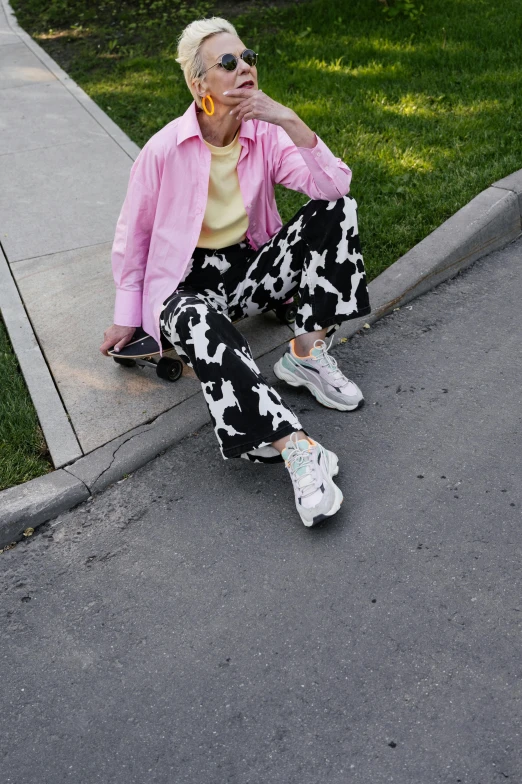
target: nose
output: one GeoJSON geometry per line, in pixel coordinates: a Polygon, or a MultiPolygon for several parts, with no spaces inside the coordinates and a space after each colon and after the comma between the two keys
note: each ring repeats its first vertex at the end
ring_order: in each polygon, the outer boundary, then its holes
{"type": "Polygon", "coordinates": [[[237,73],[240,74],[250,73],[251,69],[251,65],[250,67],[240,56],[238,59],[237,73]]]}

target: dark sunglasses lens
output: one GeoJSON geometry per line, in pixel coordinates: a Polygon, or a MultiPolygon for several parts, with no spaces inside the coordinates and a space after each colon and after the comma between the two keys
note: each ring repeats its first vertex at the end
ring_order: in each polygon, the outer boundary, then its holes
{"type": "Polygon", "coordinates": [[[255,66],[257,61],[257,54],[252,50],[248,49],[243,52],[241,56],[244,61],[250,66],[255,66]]]}
{"type": "Polygon", "coordinates": [[[230,54],[223,55],[221,60],[221,64],[224,69],[228,71],[234,71],[237,66],[237,59],[234,55],[230,54]]]}

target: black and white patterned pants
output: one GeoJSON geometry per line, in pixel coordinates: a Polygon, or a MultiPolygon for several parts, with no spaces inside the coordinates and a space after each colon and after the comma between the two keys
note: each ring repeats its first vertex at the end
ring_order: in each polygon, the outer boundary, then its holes
{"type": "Polygon", "coordinates": [[[298,294],[298,310],[295,325],[296,336],[328,327],[328,336],[345,320],[362,316],[370,312],[370,307],[364,267],[358,238],[356,201],[347,196],[334,201],[311,200],[268,242],[256,251],[246,241],[220,250],[195,249],[187,273],[175,292],[165,301],[160,320],[161,330],[187,364],[193,368],[200,381],[223,457],[237,457],[252,449],[267,445],[302,428],[297,417],[261,375],[246,340],[232,323],[244,316],[266,311],[298,294]]]}

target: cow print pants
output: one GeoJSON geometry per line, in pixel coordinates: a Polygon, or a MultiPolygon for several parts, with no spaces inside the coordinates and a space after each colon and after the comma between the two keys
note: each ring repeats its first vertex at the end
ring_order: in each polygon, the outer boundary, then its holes
{"type": "Polygon", "coordinates": [[[353,198],[347,196],[334,201],[311,200],[269,241],[255,251],[246,241],[219,250],[195,249],[184,278],[176,290],[165,302],[160,318],[161,331],[200,380],[222,454],[225,459],[245,455],[251,450],[263,447],[302,428],[298,418],[262,376],[254,360],[247,341],[232,323],[242,317],[267,311],[297,295],[298,309],[295,325],[295,335],[327,328],[330,336],[343,321],[370,313],[370,307],[363,260],[360,250],[357,225],[357,205],[353,198]]]}

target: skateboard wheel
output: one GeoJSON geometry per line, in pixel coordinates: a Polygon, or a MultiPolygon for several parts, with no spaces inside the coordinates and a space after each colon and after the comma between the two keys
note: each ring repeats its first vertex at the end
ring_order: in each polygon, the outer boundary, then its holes
{"type": "Polygon", "coordinates": [[[284,304],[277,306],[274,310],[276,316],[281,323],[289,325],[295,322],[297,311],[296,304],[292,302],[288,304],[284,304]]]}
{"type": "Polygon", "coordinates": [[[132,367],[136,366],[136,361],[132,359],[123,357],[113,357],[114,361],[118,364],[125,367],[132,367]]]}
{"type": "Polygon", "coordinates": [[[163,357],[158,361],[156,371],[159,378],[173,382],[180,378],[182,374],[183,368],[182,362],[178,360],[165,357],[163,357]]]}

